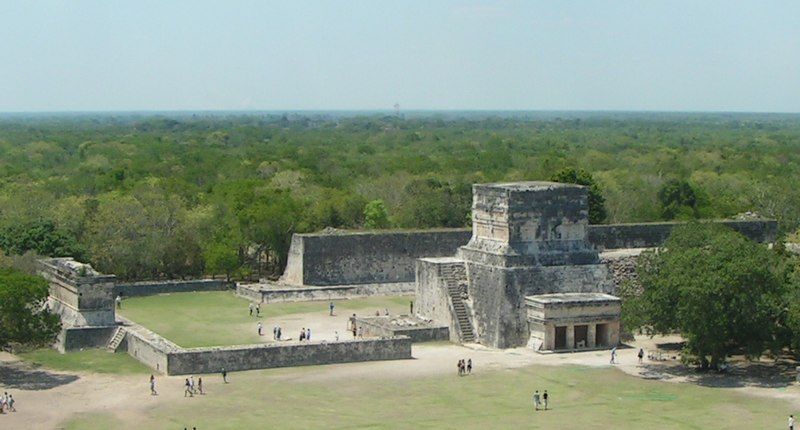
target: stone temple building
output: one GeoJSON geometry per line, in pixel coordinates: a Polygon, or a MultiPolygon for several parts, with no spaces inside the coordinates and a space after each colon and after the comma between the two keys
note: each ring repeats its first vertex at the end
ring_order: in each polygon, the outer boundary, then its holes
{"type": "Polygon", "coordinates": [[[569,350],[617,345],[619,338],[619,299],[609,295],[614,293],[608,267],[601,263],[597,250],[588,242],[588,194],[586,188],[578,185],[547,182],[517,182],[473,185],[472,237],[466,245],[460,247],[453,257],[423,258],[417,261],[415,290],[417,315],[449,326],[452,341],[476,342],[492,347],[505,348],[529,345],[538,350],[569,350]]]}

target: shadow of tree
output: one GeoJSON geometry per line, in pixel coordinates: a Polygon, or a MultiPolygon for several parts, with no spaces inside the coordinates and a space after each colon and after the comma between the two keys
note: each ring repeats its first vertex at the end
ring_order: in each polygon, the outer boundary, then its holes
{"type": "Polygon", "coordinates": [[[795,363],[791,361],[765,362],[743,362],[732,363],[727,371],[723,373],[719,373],[712,371],[701,371],[693,367],[684,365],[678,362],[660,362],[644,364],[640,376],[646,379],[661,379],[682,378],[691,383],[709,387],[722,387],[726,388],[741,387],[779,388],[791,385],[795,379],[795,363]]]}
{"type": "Polygon", "coordinates": [[[79,379],[78,375],[58,374],[36,369],[20,363],[2,363],[0,366],[0,381],[5,387],[13,389],[34,390],[45,390],[68,384],[79,379]]]}

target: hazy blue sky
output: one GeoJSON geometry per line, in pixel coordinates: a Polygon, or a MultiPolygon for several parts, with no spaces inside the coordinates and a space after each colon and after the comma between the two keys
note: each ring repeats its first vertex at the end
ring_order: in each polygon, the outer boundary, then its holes
{"type": "Polygon", "coordinates": [[[582,0],[522,1],[218,1],[0,0],[0,111],[193,110],[389,109],[398,101],[403,109],[515,109],[779,111],[800,113],[800,0],[776,1],[582,0]]]}

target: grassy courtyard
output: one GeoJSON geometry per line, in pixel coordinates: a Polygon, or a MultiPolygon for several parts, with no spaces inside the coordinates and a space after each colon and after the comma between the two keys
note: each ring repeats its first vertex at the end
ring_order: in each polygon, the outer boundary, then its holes
{"type": "MultiPolygon", "coordinates": [[[[644,380],[627,375],[614,369],[576,366],[545,367],[541,366],[489,371],[462,378],[452,375],[445,375],[404,378],[395,375],[351,374],[352,365],[255,371],[236,374],[232,383],[226,385],[209,376],[208,395],[160,401],[149,399],[144,393],[142,401],[153,402],[144,414],[100,414],[78,416],[65,425],[67,429],[142,428],[179,428],[196,426],[200,429],[280,428],[447,429],[532,428],[537,429],[569,428],[574,429],[604,428],[627,429],[736,429],[781,428],[790,409],[785,401],[747,396],[730,390],[644,380]],[[531,392],[536,388],[550,391],[552,411],[533,413],[531,405],[531,392]],[[331,377],[325,370],[343,371],[345,375],[331,377]]],[[[178,379],[169,390],[180,390],[178,379]]]]}
{"type": "Polygon", "coordinates": [[[103,349],[90,349],[62,354],[52,348],[46,348],[20,354],[21,358],[35,365],[58,371],[73,372],[84,372],[118,374],[150,374],[152,370],[129,355],[121,353],[115,354],[110,353],[103,349]]]}
{"type": "Polygon", "coordinates": [[[272,326],[277,325],[283,326],[283,338],[296,337],[300,327],[310,327],[315,339],[331,338],[336,329],[345,338],[347,316],[355,313],[360,315],[373,314],[377,309],[382,312],[387,308],[391,314],[408,312],[409,297],[378,297],[334,301],[336,317],[329,317],[328,301],[319,301],[265,304],[261,304],[261,319],[248,315],[248,301],[236,296],[231,292],[193,292],[130,298],[124,301],[120,314],[148,328],[183,347],[194,347],[259,343],[272,340],[272,326]],[[265,336],[258,337],[256,330],[257,321],[263,322],[265,336]]]}

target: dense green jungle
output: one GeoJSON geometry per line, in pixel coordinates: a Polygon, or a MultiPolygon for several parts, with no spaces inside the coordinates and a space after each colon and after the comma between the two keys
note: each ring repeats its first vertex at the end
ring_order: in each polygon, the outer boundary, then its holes
{"type": "Polygon", "coordinates": [[[297,113],[38,114],[0,116],[0,249],[7,260],[41,255],[72,256],[92,263],[97,269],[129,280],[214,275],[242,278],[277,276],[284,266],[291,234],[326,229],[410,229],[466,226],[469,222],[472,183],[535,180],[573,181],[592,186],[592,222],[611,223],[760,216],[778,219],[781,236],[794,234],[800,224],[800,115],[762,114],[618,113],[490,113],[426,112],[402,114],[301,112],[297,113]]]}

